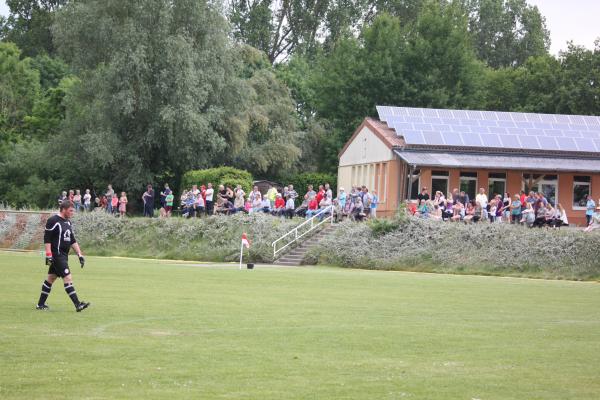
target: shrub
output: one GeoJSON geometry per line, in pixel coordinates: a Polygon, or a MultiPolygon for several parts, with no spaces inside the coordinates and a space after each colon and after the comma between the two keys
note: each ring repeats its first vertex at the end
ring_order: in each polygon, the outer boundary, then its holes
{"type": "Polygon", "coordinates": [[[195,219],[172,218],[166,219],[127,218],[121,220],[105,213],[79,213],[74,219],[74,228],[77,238],[86,254],[108,256],[123,256],[221,262],[238,260],[242,233],[246,232],[252,243],[250,249],[244,253],[244,260],[256,262],[273,262],[272,242],[298,224],[298,220],[286,220],[263,214],[237,214],[230,216],[212,216],[207,218],[195,219]]]}
{"type": "Polygon", "coordinates": [[[345,267],[485,274],[531,276],[536,277],[578,279],[596,279],[600,277],[600,259],[596,256],[600,243],[600,235],[596,233],[589,234],[575,229],[550,230],[542,229],[530,229],[515,225],[482,223],[469,225],[417,219],[411,217],[392,221],[363,224],[348,222],[341,223],[335,233],[324,238],[308,255],[308,259],[317,260],[321,263],[345,267]]]}
{"type": "Polygon", "coordinates": [[[200,185],[210,183],[216,188],[219,184],[228,185],[235,189],[236,184],[242,185],[243,190],[247,193],[251,191],[253,180],[252,176],[249,172],[229,167],[218,167],[209,169],[188,171],[183,175],[181,183],[181,192],[195,184],[200,185]]]}

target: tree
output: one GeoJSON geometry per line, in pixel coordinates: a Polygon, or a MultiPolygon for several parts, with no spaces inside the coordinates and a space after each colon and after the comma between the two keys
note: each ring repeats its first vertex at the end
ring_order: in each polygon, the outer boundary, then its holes
{"type": "Polygon", "coordinates": [[[464,0],[470,20],[470,28],[474,41],[478,57],[493,68],[508,67],[514,67],[522,65],[529,57],[546,55],[550,45],[549,31],[546,27],[544,18],[537,7],[528,5],[526,0],[464,0]]]}
{"type": "Polygon", "coordinates": [[[595,43],[595,48],[591,50],[570,43],[567,51],[560,53],[560,59],[562,70],[561,82],[557,107],[559,112],[569,114],[592,115],[600,115],[600,38],[595,43]]]}
{"type": "Polygon", "coordinates": [[[71,182],[111,182],[120,187],[139,188],[165,174],[177,176],[188,170],[212,166],[226,147],[226,141],[220,133],[227,128],[222,122],[230,115],[242,95],[236,60],[228,39],[227,24],[216,9],[207,2],[192,0],[145,0],[136,2],[83,0],[69,4],[58,12],[54,32],[59,52],[80,77],[80,84],[74,86],[66,98],[66,117],[62,133],[52,143],[64,152],[53,156],[60,165],[71,166],[71,182]]]}
{"type": "Polygon", "coordinates": [[[39,54],[54,54],[55,49],[52,41],[51,28],[55,11],[66,4],[68,0],[7,0],[6,3],[9,8],[9,15],[4,24],[3,24],[1,37],[8,41],[16,43],[22,51],[24,56],[34,57],[39,54]]]}
{"type": "Polygon", "coordinates": [[[249,46],[244,46],[239,53],[243,62],[242,76],[244,80],[246,100],[240,107],[240,111],[228,121],[229,125],[227,159],[235,166],[249,170],[256,176],[276,177],[290,172],[296,165],[301,155],[299,145],[304,135],[299,128],[298,120],[296,116],[294,103],[286,86],[278,80],[266,56],[261,52],[249,46]]]}
{"type": "Polygon", "coordinates": [[[2,155],[2,147],[9,142],[19,141],[23,136],[24,118],[32,112],[34,105],[40,94],[39,73],[31,65],[31,59],[27,58],[21,60],[21,53],[15,44],[0,42],[0,159],[2,155]]]}

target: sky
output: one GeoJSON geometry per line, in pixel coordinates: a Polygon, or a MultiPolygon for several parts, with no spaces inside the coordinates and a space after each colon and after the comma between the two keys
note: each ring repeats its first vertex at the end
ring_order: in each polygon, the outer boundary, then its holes
{"type": "MultiPolygon", "coordinates": [[[[550,52],[555,55],[558,55],[559,51],[567,48],[567,42],[571,40],[578,45],[582,45],[590,49],[594,49],[594,42],[596,38],[600,37],[600,26],[597,22],[600,11],[600,0],[527,0],[530,4],[537,5],[543,15],[545,16],[547,25],[551,33],[551,47],[550,52]]],[[[8,15],[8,10],[5,0],[0,0],[0,15],[8,15]]]]}

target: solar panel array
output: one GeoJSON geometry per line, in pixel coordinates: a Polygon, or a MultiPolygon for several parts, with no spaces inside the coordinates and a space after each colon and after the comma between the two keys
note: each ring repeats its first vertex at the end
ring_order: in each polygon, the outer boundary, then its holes
{"type": "Polygon", "coordinates": [[[576,152],[600,152],[600,117],[594,116],[563,115],[505,112],[434,109],[376,106],[380,118],[410,145],[448,146],[516,149],[576,152]]]}

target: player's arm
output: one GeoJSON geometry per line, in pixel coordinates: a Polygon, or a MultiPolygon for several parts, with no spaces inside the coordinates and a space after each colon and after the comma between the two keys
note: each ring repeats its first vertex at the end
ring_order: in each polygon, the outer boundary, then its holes
{"type": "Polygon", "coordinates": [[[52,245],[53,233],[56,227],[56,224],[52,224],[52,219],[47,220],[44,235],[45,259],[45,265],[51,265],[53,261],[52,250],[52,245]]]}
{"type": "Polygon", "coordinates": [[[85,259],[83,255],[79,245],[76,241],[73,235],[72,237],[72,241],[73,241],[71,246],[75,251],[78,256],[80,262],[81,268],[83,268],[85,264],[85,259]]]}

